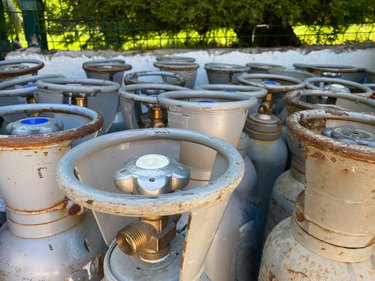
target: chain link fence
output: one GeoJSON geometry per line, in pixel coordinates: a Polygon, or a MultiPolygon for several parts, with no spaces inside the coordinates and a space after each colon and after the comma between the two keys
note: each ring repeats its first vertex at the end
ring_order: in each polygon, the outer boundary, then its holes
{"type": "Polygon", "coordinates": [[[0,36],[3,41],[0,46],[2,50],[11,48],[31,46],[38,46],[45,50],[80,50],[87,49],[142,50],[164,48],[208,48],[219,47],[224,48],[247,47],[264,47],[314,45],[331,45],[352,43],[375,42],[375,23],[371,22],[351,25],[337,29],[325,26],[314,26],[298,25],[287,27],[279,25],[260,24],[227,28],[209,29],[202,34],[190,27],[175,29],[171,27],[159,27],[151,26],[146,19],[136,20],[127,17],[103,18],[77,18],[69,7],[65,7],[57,0],[55,6],[46,5],[40,0],[20,0],[18,6],[11,0],[4,0],[0,17],[0,36]]]}

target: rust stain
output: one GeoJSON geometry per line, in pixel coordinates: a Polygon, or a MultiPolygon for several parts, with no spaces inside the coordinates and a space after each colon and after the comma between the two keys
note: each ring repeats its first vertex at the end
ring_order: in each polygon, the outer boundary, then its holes
{"type": "Polygon", "coordinates": [[[42,153],[44,154],[43,155],[46,157],[48,156],[48,152],[46,151],[42,153]]]}
{"type": "Polygon", "coordinates": [[[180,262],[180,267],[181,271],[183,269],[184,259],[185,254],[187,247],[187,243],[185,239],[183,246],[182,253],[182,254],[180,262]]]}
{"type": "Polygon", "coordinates": [[[304,216],[301,212],[297,211],[295,212],[295,216],[298,222],[301,222],[305,221],[305,220],[304,216]]]}
{"type": "Polygon", "coordinates": [[[91,205],[95,202],[92,200],[87,200],[86,202],[87,204],[91,205]]]}
{"type": "Polygon", "coordinates": [[[190,230],[191,223],[192,219],[192,215],[190,214],[188,218],[187,226],[187,230],[190,230]]]}
{"type": "Polygon", "coordinates": [[[332,157],[331,156],[331,161],[335,163],[337,161],[336,158],[332,157]]]}
{"type": "Polygon", "coordinates": [[[319,151],[315,151],[314,153],[310,155],[310,157],[318,159],[323,160],[325,159],[325,155],[321,152],[319,151]]]}
{"type": "Polygon", "coordinates": [[[342,171],[345,173],[348,173],[350,171],[346,168],[345,167],[342,171]]]}

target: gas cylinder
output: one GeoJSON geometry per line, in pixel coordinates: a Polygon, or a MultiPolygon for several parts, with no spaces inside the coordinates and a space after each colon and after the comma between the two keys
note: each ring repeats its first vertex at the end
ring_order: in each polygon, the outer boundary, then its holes
{"type": "Polygon", "coordinates": [[[48,74],[50,75],[35,75],[31,76],[21,77],[14,79],[0,82],[0,106],[9,105],[23,103],[36,103],[35,95],[38,89],[36,83],[39,80],[49,78],[61,78],[64,76],[58,75],[48,74]]]}
{"type": "Polygon", "coordinates": [[[157,95],[166,91],[171,91],[188,90],[190,89],[174,85],[162,84],[145,84],[134,84],[125,86],[119,90],[121,110],[123,115],[124,125],[125,129],[151,128],[166,127],[167,123],[167,113],[165,108],[160,105],[157,99],[157,95]]]}
{"type": "Polygon", "coordinates": [[[268,92],[264,100],[264,102],[259,109],[259,113],[269,114],[272,113],[278,117],[285,108],[285,102],[282,96],[287,92],[293,90],[301,89],[305,87],[305,83],[302,81],[295,78],[281,75],[267,74],[243,74],[238,77],[239,83],[245,85],[261,87],[265,88],[268,92]]]}
{"type": "Polygon", "coordinates": [[[268,72],[269,74],[280,75],[292,77],[302,81],[306,80],[308,78],[314,77],[316,76],[312,73],[310,73],[305,71],[286,69],[276,68],[272,68],[268,70],[268,72]]]}
{"type": "MultiPolygon", "coordinates": [[[[158,68],[163,71],[167,71],[179,74],[180,75],[184,78],[185,82],[185,87],[192,89],[194,88],[195,83],[197,75],[197,71],[199,67],[199,64],[193,62],[179,61],[175,61],[170,60],[166,61],[158,61],[154,63],[154,66],[158,68]]],[[[169,82],[167,77],[167,79],[165,79],[166,84],[167,83],[169,82]]]]}
{"type": "MultiPolygon", "coordinates": [[[[209,280],[204,271],[204,261],[231,195],[241,180],[244,170],[244,166],[241,155],[231,146],[218,138],[195,131],[165,128],[129,130],[102,136],[83,143],[72,150],[60,161],[58,169],[58,180],[64,193],[75,202],[93,210],[99,223],[102,234],[111,245],[105,256],[104,265],[105,281],[141,281],[145,280],[164,281],[186,281],[209,280]],[[209,181],[205,184],[185,189],[191,179],[191,173],[182,156],[180,145],[194,143],[202,148],[211,149],[217,156],[209,181]],[[182,232],[176,229],[180,215],[188,217],[186,228],[182,232]],[[78,172],[80,180],[75,176],[78,172]]],[[[199,162],[202,158],[198,156],[194,162],[199,162]]]]}
{"type": "Polygon", "coordinates": [[[251,68],[247,66],[237,65],[238,64],[216,63],[206,63],[204,67],[206,71],[209,83],[212,84],[239,84],[237,78],[240,74],[250,72],[251,68]]]}
{"type": "Polygon", "coordinates": [[[14,59],[12,60],[8,60],[0,61],[0,81],[8,80],[16,78],[16,77],[32,75],[37,75],[38,71],[42,68],[44,67],[44,63],[41,61],[33,59],[14,59]]]}
{"type": "Polygon", "coordinates": [[[259,63],[256,62],[252,63],[248,63],[245,65],[251,68],[251,73],[254,74],[262,74],[269,73],[269,70],[275,68],[281,69],[285,69],[285,67],[281,65],[269,63],[259,63]]]}
{"type": "MultiPolygon", "coordinates": [[[[292,162],[291,169],[279,176],[273,187],[270,203],[264,240],[275,226],[283,220],[292,215],[297,196],[304,188],[305,178],[304,148],[303,143],[299,142],[297,138],[289,132],[288,137],[288,144],[289,148],[292,152],[292,162]]],[[[375,101],[366,98],[351,94],[317,90],[299,90],[290,92],[285,95],[288,116],[295,112],[308,109],[329,108],[362,112],[375,112],[375,101]],[[311,96],[317,103],[314,104],[307,102],[311,96]]]]}
{"type": "MultiPolygon", "coordinates": [[[[22,77],[6,81],[0,82],[0,104],[1,106],[18,104],[23,103],[36,103],[35,96],[37,90],[36,81],[46,78],[52,78],[61,77],[60,75],[38,75],[22,77]]],[[[0,225],[6,220],[5,213],[5,203],[0,195],[0,225]]]]}
{"type": "Polygon", "coordinates": [[[103,80],[113,81],[121,85],[122,85],[124,74],[124,72],[132,69],[131,65],[125,63],[125,61],[121,59],[107,59],[105,60],[93,60],[85,62],[82,65],[88,79],[89,78],[103,80]]]}
{"type": "Polygon", "coordinates": [[[177,56],[171,56],[167,55],[169,56],[160,56],[156,57],[156,61],[172,61],[177,62],[175,61],[184,62],[188,62],[193,63],[197,60],[196,59],[191,57],[177,56]]]}
{"type": "Polygon", "coordinates": [[[350,66],[346,65],[324,64],[304,64],[296,63],[292,65],[298,70],[310,72],[318,76],[329,78],[339,78],[350,81],[360,83],[364,83],[366,76],[366,69],[359,67],[350,66]]]}
{"type": "Polygon", "coordinates": [[[200,89],[213,91],[218,91],[231,92],[235,93],[238,92],[252,96],[256,97],[258,101],[257,105],[249,109],[249,113],[256,112],[258,111],[258,108],[266,94],[267,94],[267,90],[263,88],[259,87],[242,85],[224,84],[205,84],[207,85],[202,85],[201,84],[200,89]]]}
{"type": "Polygon", "coordinates": [[[139,72],[133,72],[126,75],[125,74],[124,81],[125,85],[142,84],[167,84],[179,86],[185,86],[186,81],[184,79],[181,75],[176,73],[163,71],[141,71],[139,72]]]}
{"type": "Polygon", "coordinates": [[[372,90],[368,87],[363,84],[361,84],[347,80],[334,78],[314,77],[305,80],[306,84],[306,88],[318,90],[324,89],[333,91],[338,92],[345,92],[367,97],[372,95],[372,90]]]}
{"type": "Polygon", "coordinates": [[[7,206],[7,221],[0,230],[0,250],[2,257],[0,264],[1,281],[41,280],[49,281],[60,280],[89,280],[98,281],[102,276],[101,266],[106,247],[98,232],[98,228],[90,211],[86,212],[80,206],[69,200],[60,192],[56,179],[56,167],[59,160],[71,147],[75,143],[96,135],[103,123],[102,117],[92,110],[75,106],[48,104],[25,104],[0,107],[0,115],[3,120],[0,142],[0,172],[0,187],[7,206]]]}
{"type": "Polygon", "coordinates": [[[369,114],[344,111],[337,111],[330,109],[320,109],[297,112],[288,117],[287,122],[288,130],[295,135],[304,143],[306,171],[305,176],[305,190],[298,195],[296,205],[292,217],[283,221],[273,229],[265,244],[259,277],[259,281],[278,280],[289,280],[298,279],[330,281],[375,280],[374,258],[375,215],[373,189],[375,182],[375,116],[369,114]]]}
{"type": "MultiPolygon", "coordinates": [[[[168,126],[172,128],[183,128],[202,132],[219,137],[235,147],[239,142],[243,126],[245,122],[248,108],[256,105],[256,98],[248,95],[209,91],[180,91],[178,92],[166,92],[159,95],[158,98],[160,104],[166,107],[168,111],[168,126]]],[[[205,262],[205,271],[210,279],[218,281],[223,280],[227,281],[235,279],[237,247],[239,239],[239,229],[243,220],[242,215],[243,211],[237,191],[232,196],[205,262]]],[[[185,160],[184,162],[189,168],[191,176],[190,188],[196,185],[201,185],[209,180],[212,167],[216,156],[213,151],[190,143],[181,143],[181,157],[185,160]],[[194,161],[197,157],[201,160],[198,162],[194,161]]],[[[250,184],[246,189],[251,189],[250,184]]],[[[242,187],[240,191],[244,191],[242,187]]]]}
{"type": "Polygon", "coordinates": [[[53,78],[48,78],[37,81],[38,90],[36,97],[38,103],[45,103],[68,104],[76,105],[92,109],[102,114],[104,118],[104,124],[102,130],[105,134],[110,128],[116,115],[119,101],[118,94],[119,84],[111,81],[92,79],[53,78]]]}
{"type": "MultiPolygon", "coordinates": [[[[88,61],[83,63],[82,67],[85,71],[87,78],[97,79],[104,80],[112,81],[122,85],[123,82],[124,72],[132,69],[131,65],[125,63],[125,61],[120,59],[111,59],[107,60],[96,60],[88,61]]],[[[117,112],[109,130],[108,129],[107,133],[124,130],[125,129],[124,124],[123,115],[122,115],[119,102],[117,102],[118,106],[117,112]]]]}

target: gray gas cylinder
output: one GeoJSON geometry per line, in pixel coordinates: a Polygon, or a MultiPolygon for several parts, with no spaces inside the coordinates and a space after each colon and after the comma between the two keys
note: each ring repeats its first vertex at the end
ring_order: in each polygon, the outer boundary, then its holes
{"type": "Polygon", "coordinates": [[[123,81],[124,72],[132,69],[132,66],[128,64],[122,59],[106,59],[104,60],[95,60],[87,61],[82,64],[82,68],[83,68],[86,74],[87,78],[103,80],[113,81],[121,85],[123,81]]]}
{"type": "Polygon", "coordinates": [[[330,109],[320,109],[297,112],[289,116],[287,120],[288,129],[304,143],[306,154],[305,190],[300,193],[297,198],[293,216],[283,221],[273,229],[265,244],[259,277],[259,281],[278,280],[289,280],[298,279],[331,281],[374,280],[375,274],[373,265],[374,261],[375,212],[373,206],[374,197],[372,196],[375,176],[374,158],[375,152],[375,117],[369,114],[344,111],[337,111],[330,109]]]}
{"type": "MultiPolygon", "coordinates": [[[[179,92],[167,92],[158,96],[158,99],[161,104],[167,107],[168,113],[168,126],[173,127],[195,130],[213,135],[222,139],[233,145],[237,145],[240,139],[242,129],[246,119],[248,108],[256,105],[256,98],[243,94],[238,94],[210,91],[181,91],[179,92]]],[[[214,280],[235,280],[237,246],[239,239],[239,229],[241,225],[242,217],[242,209],[241,202],[236,191],[232,196],[229,202],[212,245],[205,262],[205,271],[208,277],[214,280]],[[225,255],[221,254],[225,248],[225,255]]],[[[181,144],[181,156],[188,164],[193,180],[190,184],[200,184],[208,181],[210,177],[210,172],[216,156],[211,150],[204,149],[192,144],[181,144]],[[199,162],[193,161],[194,157],[201,157],[199,162]]],[[[239,191],[243,191],[242,187],[239,191]]]]}
{"type": "MultiPolygon", "coordinates": [[[[144,281],[148,280],[161,281],[210,281],[204,271],[204,263],[219,224],[232,193],[240,182],[244,171],[244,165],[241,155],[229,144],[218,138],[190,130],[163,128],[130,130],[102,136],[88,141],[74,148],[60,161],[58,169],[58,180],[62,189],[67,196],[78,203],[93,210],[103,236],[110,245],[104,260],[105,281],[144,281]],[[182,143],[192,143],[213,151],[218,157],[208,182],[189,188],[183,188],[193,179],[186,162],[180,152],[182,143]],[[176,222],[187,216],[187,227],[181,230],[176,228],[176,222]],[[81,176],[79,181],[76,176],[77,172],[81,176]]],[[[197,155],[196,162],[200,161],[201,157],[197,155]]]]}
{"type": "Polygon", "coordinates": [[[45,78],[37,81],[38,91],[36,95],[36,99],[38,103],[72,104],[92,109],[102,114],[104,118],[104,124],[102,130],[104,134],[109,130],[116,116],[119,102],[118,94],[119,84],[112,81],[93,79],[54,78],[45,78]]]}
{"type": "MultiPolygon", "coordinates": [[[[124,60],[118,59],[108,59],[106,60],[94,60],[88,61],[83,63],[82,67],[85,71],[87,78],[95,79],[112,81],[122,85],[123,82],[124,72],[131,70],[133,66],[126,64],[124,60]]],[[[124,125],[123,115],[122,115],[119,102],[117,102],[118,106],[116,114],[110,128],[107,132],[108,133],[119,131],[126,129],[124,125]]]]}
{"type": "Polygon", "coordinates": [[[9,80],[22,76],[37,75],[38,71],[44,67],[44,63],[42,61],[34,59],[13,59],[9,60],[5,60],[0,62],[0,81],[9,80]]]}
{"type": "Polygon", "coordinates": [[[251,63],[248,63],[245,65],[251,68],[251,73],[256,74],[260,74],[269,73],[269,70],[275,68],[281,69],[285,69],[285,67],[281,65],[269,63],[264,63],[255,62],[251,63]]]}
{"type": "Polygon", "coordinates": [[[253,113],[248,116],[245,127],[245,132],[249,135],[250,141],[247,152],[248,156],[253,163],[257,173],[257,183],[255,187],[255,193],[250,200],[251,204],[249,207],[253,214],[253,220],[247,227],[254,231],[254,241],[249,250],[253,251],[249,256],[247,273],[254,281],[257,275],[261,252],[262,244],[262,239],[265,227],[269,202],[273,185],[278,176],[284,171],[286,165],[288,153],[286,145],[282,138],[281,121],[277,116],[258,113],[253,113]]]}
{"type": "Polygon", "coordinates": [[[306,64],[296,63],[292,65],[298,70],[306,71],[314,74],[318,76],[329,78],[341,78],[341,79],[359,83],[364,83],[366,78],[366,72],[365,68],[346,65],[328,64],[306,64]]]}
{"type": "MultiPolygon", "coordinates": [[[[167,60],[169,61],[158,61],[154,63],[154,66],[158,68],[163,71],[166,71],[179,74],[180,75],[184,78],[185,82],[185,87],[192,89],[194,88],[195,83],[199,66],[199,64],[192,62],[167,60]]],[[[168,78],[166,78],[165,80],[166,84],[170,82],[168,78]]]]}
{"type": "Polygon", "coordinates": [[[250,72],[251,68],[250,67],[241,65],[224,63],[206,63],[204,67],[206,71],[209,83],[212,84],[239,84],[237,77],[241,74],[250,72]]]}
{"type": "Polygon", "coordinates": [[[190,90],[188,88],[166,84],[143,84],[133,84],[122,87],[119,91],[121,112],[123,116],[125,130],[126,129],[150,128],[167,127],[167,114],[166,109],[159,104],[157,97],[158,94],[168,91],[190,90]]]}
{"type": "Polygon", "coordinates": [[[1,190],[7,206],[7,221],[0,230],[0,249],[2,256],[0,263],[0,269],[1,281],[40,280],[50,281],[59,280],[87,280],[98,281],[102,276],[101,266],[106,247],[103,240],[98,233],[98,229],[91,212],[84,212],[82,207],[69,200],[60,192],[56,179],[56,166],[61,157],[70,150],[73,143],[97,134],[103,123],[102,117],[92,110],[75,106],[48,104],[21,105],[5,106],[0,108],[0,115],[4,120],[0,142],[1,190]]]}
{"type": "MultiPolygon", "coordinates": [[[[297,196],[304,188],[305,176],[304,145],[294,135],[289,132],[287,140],[289,148],[292,153],[292,162],[291,169],[283,173],[276,181],[273,187],[269,208],[267,223],[264,239],[266,239],[271,230],[280,222],[291,215],[293,211],[297,196]]],[[[288,115],[300,111],[308,109],[329,108],[354,111],[359,112],[375,112],[375,101],[370,99],[346,93],[340,93],[328,91],[312,90],[299,90],[287,93],[285,97],[287,105],[287,109],[288,115]],[[317,103],[310,103],[306,100],[315,100],[317,103]],[[324,103],[328,101],[330,103],[324,103]]]]}

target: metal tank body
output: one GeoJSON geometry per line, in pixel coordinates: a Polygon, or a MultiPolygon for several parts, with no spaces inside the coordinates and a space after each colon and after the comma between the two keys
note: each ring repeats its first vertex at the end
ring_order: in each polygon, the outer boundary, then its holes
{"type": "MultiPolygon", "coordinates": [[[[158,96],[158,99],[161,104],[167,107],[168,113],[168,126],[193,130],[202,132],[219,137],[232,145],[237,145],[240,139],[242,128],[245,122],[248,108],[256,105],[256,98],[249,95],[210,91],[183,91],[181,92],[167,92],[158,96]]],[[[248,218],[243,218],[244,212],[237,191],[232,196],[229,202],[218,230],[205,262],[205,272],[211,280],[224,281],[235,280],[237,248],[239,241],[239,229],[241,225],[248,218]],[[222,254],[224,250],[226,254],[222,254]]],[[[210,171],[214,163],[216,155],[212,151],[201,148],[193,144],[181,144],[181,157],[190,169],[192,180],[189,187],[208,182],[210,175],[210,171]],[[197,156],[200,160],[199,162],[193,161],[197,156]]],[[[251,181],[246,188],[241,187],[240,192],[251,190],[251,181]]]]}
{"type": "Polygon", "coordinates": [[[76,143],[84,138],[95,136],[103,123],[102,117],[92,110],[73,106],[50,104],[19,105],[0,107],[0,115],[4,120],[0,142],[0,167],[3,174],[0,178],[1,183],[0,187],[7,206],[7,221],[0,230],[0,250],[2,257],[0,264],[0,272],[1,280],[11,281],[32,280],[99,280],[102,276],[101,266],[106,248],[103,240],[97,233],[98,229],[93,219],[91,212],[84,212],[81,207],[68,199],[61,193],[56,181],[56,167],[59,160],[71,147],[72,143],[76,143]]]}
{"type": "MultiPolygon", "coordinates": [[[[288,145],[293,154],[291,169],[283,173],[276,181],[273,187],[270,203],[264,240],[265,240],[271,231],[277,224],[291,215],[293,211],[297,196],[304,188],[305,177],[304,148],[303,144],[293,135],[289,132],[288,137],[288,145]]],[[[299,90],[287,93],[285,97],[287,105],[287,109],[288,115],[302,110],[311,109],[325,108],[329,107],[334,109],[355,111],[358,112],[375,112],[375,101],[351,94],[343,93],[337,93],[329,91],[311,90],[299,90]],[[317,103],[310,103],[306,101],[313,96],[317,103]],[[323,103],[329,101],[329,103],[323,103]]]]}
{"type": "Polygon", "coordinates": [[[245,127],[245,132],[250,136],[250,143],[247,150],[248,156],[253,163],[257,173],[257,182],[255,188],[255,194],[251,197],[249,208],[252,212],[252,220],[246,225],[245,230],[252,234],[253,241],[248,245],[248,266],[245,270],[247,276],[243,280],[255,280],[257,276],[260,259],[262,244],[262,239],[265,227],[269,202],[274,182],[277,178],[284,170],[286,165],[288,152],[285,143],[281,137],[281,120],[275,116],[257,113],[253,113],[248,116],[245,127]]]}
{"type": "MultiPolygon", "coordinates": [[[[118,59],[110,59],[108,60],[96,60],[88,61],[83,63],[82,67],[85,71],[87,78],[97,79],[104,80],[112,81],[122,85],[123,82],[124,72],[131,70],[133,66],[126,64],[124,60],[118,59]]],[[[118,105],[117,112],[109,130],[107,132],[109,133],[123,130],[125,129],[124,124],[123,115],[122,115],[119,102],[117,102],[118,105]]]]}
{"type": "Polygon", "coordinates": [[[237,65],[238,64],[216,63],[206,63],[204,67],[206,71],[209,83],[212,84],[239,84],[237,77],[241,74],[250,72],[251,68],[247,66],[237,65]]]}
{"type": "Polygon", "coordinates": [[[204,272],[204,262],[219,224],[232,193],[241,181],[244,171],[244,165],[241,155],[231,146],[218,138],[190,130],[164,128],[131,130],[105,135],[88,141],[74,148],[60,161],[57,175],[61,188],[70,199],[93,210],[103,235],[110,245],[104,260],[105,281],[136,281],[148,280],[161,281],[178,280],[183,281],[210,280],[204,272]],[[186,189],[192,177],[184,159],[180,156],[181,142],[197,144],[207,149],[212,149],[218,156],[208,182],[186,189]],[[186,228],[180,230],[175,226],[184,216],[188,216],[186,228]],[[76,179],[76,170],[80,176],[80,180],[76,179]]]}
{"type": "Polygon", "coordinates": [[[288,129],[304,143],[305,148],[306,173],[305,190],[300,193],[297,198],[293,216],[281,222],[270,234],[265,244],[259,277],[259,281],[278,280],[321,280],[325,281],[374,280],[375,276],[373,249],[375,232],[374,225],[375,217],[372,192],[375,178],[374,160],[375,128],[375,117],[369,114],[344,111],[336,111],[332,109],[322,109],[296,112],[287,118],[288,129]]]}
{"type": "Polygon", "coordinates": [[[331,78],[340,78],[344,80],[347,80],[359,83],[363,83],[366,78],[366,70],[363,68],[345,65],[327,64],[304,64],[296,63],[292,65],[298,70],[306,71],[322,77],[331,78]]]}
{"type": "Polygon", "coordinates": [[[131,65],[125,63],[125,61],[120,59],[110,59],[106,60],[94,60],[88,61],[83,63],[82,67],[86,74],[87,78],[97,79],[104,80],[113,81],[121,85],[123,81],[124,72],[132,69],[131,65]]]}
{"type": "MultiPolygon", "coordinates": [[[[199,64],[190,62],[182,61],[177,61],[170,60],[166,61],[158,61],[154,63],[154,66],[158,68],[163,71],[167,71],[179,74],[180,75],[184,78],[185,82],[185,87],[192,89],[194,88],[195,83],[197,75],[197,71],[199,67],[199,64]]],[[[165,82],[170,84],[171,81],[167,78],[164,79],[165,82]]]]}
{"type": "Polygon", "coordinates": [[[44,63],[41,61],[33,59],[16,59],[12,60],[5,60],[0,62],[0,81],[9,80],[19,77],[24,76],[33,75],[37,75],[38,71],[44,67],[44,63]]]}
{"type": "Polygon", "coordinates": [[[102,130],[105,134],[109,130],[116,116],[119,102],[118,94],[119,84],[111,81],[94,79],[54,78],[48,78],[37,81],[38,91],[36,95],[36,99],[38,103],[50,103],[76,105],[83,107],[87,107],[103,115],[104,118],[104,122],[102,130]]]}
{"type": "Polygon", "coordinates": [[[157,99],[157,95],[164,92],[169,91],[189,90],[188,88],[166,84],[145,84],[133,84],[122,87],[119,91],[121,112],[123,116],[124,124],[125,129],[129,129],[167,127],[167,113],[165,108],[160,105],[157,99]]]}

